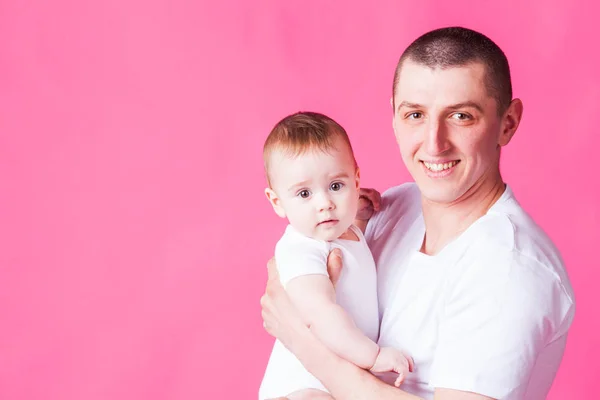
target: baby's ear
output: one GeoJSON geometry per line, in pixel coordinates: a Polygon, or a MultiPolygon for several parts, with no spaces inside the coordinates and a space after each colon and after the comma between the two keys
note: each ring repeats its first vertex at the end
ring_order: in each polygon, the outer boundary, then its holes
{"type": "Polygon", "coordinates": [[[265,194],[268,200],[271,204],[275,212],[279,217],[283,218],[287,217],[286,216],[285,212],[277,195],[271,188],[266,188],[265,190],[265,194]]]}
{"type": "Polygon", "coordinates": [[[360,170],[357,166],[355,176],[356,189],[360,189],[360,170]]]}

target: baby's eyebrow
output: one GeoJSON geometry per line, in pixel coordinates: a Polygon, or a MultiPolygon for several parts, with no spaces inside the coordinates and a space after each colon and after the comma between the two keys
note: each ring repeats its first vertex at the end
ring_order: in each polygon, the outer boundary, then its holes
{"type": "Polygon", "coordinates": [[[289,187],[288,191],[293,192],[297,190],[302,187],[309,186],[307,185],[311,182],[308,180],[307,180],[300,182],[296,183],[289,187]]]}
{"type": "Polygon", "coordinates": [[[341,172],[339,173],[334,175],[329,178],[332,179],[347,178],[348,178],[351,176],[347,173],[345,172],[341,172]]]}
{"type": "MultiPolygon", "coordinates": [[[[294,192],[299,189],[310,185],[311,181],[312,180],[306,180],[294,184],[289,187],[288,190],[290,192],[294,192]]],[[[329,180],[332,180],[344,178],[348,178],[351,176],[346,172],[340,172],[335,174],[334,174],[329,177],[329,180]]]]}

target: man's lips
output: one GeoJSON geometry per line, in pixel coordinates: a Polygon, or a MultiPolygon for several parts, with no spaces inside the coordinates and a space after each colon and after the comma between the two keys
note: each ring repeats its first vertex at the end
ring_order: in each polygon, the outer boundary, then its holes
{"type": "Polygon", "coordinates": [[[447,160],[431,161],[421,160],[421,161],[425,167],[429,170],[433,172],[439,172],[450,169],[457,165],[460,161],[461,160],[447,160]]]}

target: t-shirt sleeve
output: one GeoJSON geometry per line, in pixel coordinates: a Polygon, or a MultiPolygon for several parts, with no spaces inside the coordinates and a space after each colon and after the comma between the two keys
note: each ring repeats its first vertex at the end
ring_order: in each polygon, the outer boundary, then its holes
{"type": "Polygon", "coordinates": [[[329,252],[329,245],[325,242],[303,237],[297,233],[292,235],[286,235],[277,243],[275,251],[275,257],[281,282],[284,287],[294,278],[301,276],[315,274],[324,275],[329,277],[327,270],[327,259],[329,252]]]}
{"type": "Polygon", "coordinates": [[[393,187],[385,191],[382,195],[380,211],[374,214],[369,221],[365,233],[365,238],[370,245],[380,240],[385,240],[389,230],[393,228],[399,219],[412,216],[420,211],[420,193],[417,187],[414,183],[407,183],[393,187]]]}
{"type": "Polygon", "coordinates": [[[440,317],[438,340],[430,375],[430,386],[473,392],[495,398],[506,398],[529,379],[534,363],[543,348],[554,340],[570,314],[572,303],[560,281],[553,272],[535,261],[526,259],[514,250],[497,250],[480,256],[478,262],[471,262],[461,273],[448,292],[443,313],[440,317]]]}

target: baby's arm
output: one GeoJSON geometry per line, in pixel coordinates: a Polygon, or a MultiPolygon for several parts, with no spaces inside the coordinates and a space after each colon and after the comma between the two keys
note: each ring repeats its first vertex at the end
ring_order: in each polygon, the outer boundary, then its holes
{"type": "Polygon", "coordinates": [[[306,324],[320,341],[336,354],[362,368],[377,372],[396,371],[399,375],[396,386],[400,384],[404,376],[412,369],[411,363],[400,351],[390,348],[381,348],[371,340],[355,325],[353,320],[342,307],[337,304],[334,288],[329,276],[326,265],[330,250],[329,245],[299,235],[290,230],[277,244],[275,253],[278,264],[279,277],[292,301],[306,324]]]}
{"type": "Polygon", "coordinates": [[[374,366],[379,352],[379,346],[367,337],[361,330],[357,328],[352,319],[341,306],[336,303],[335,293],[332,283],[326,275],[313,274],[300,276],[293,279],[287,284],[286,289],[292,301],[299,310],[306,323],[319,339],[335,353],[362,368],[369,369],[374,366]]]}
{"type": "Polygon", "coordinates": [[[413,370],[413,362],[410,357],[406,357],[398,350],[388,347],[381,348],[361,331],[343,308],[336,304],[333,285],[327,276],[316,274],[296,277],[288,283],[286,290],[306,323],[319,339],[336,354],[362,368],[375,372],[382,372],[393,371],[399,374],[395,382],[395,386],[400,386],[407,374],[413,370]]]}

